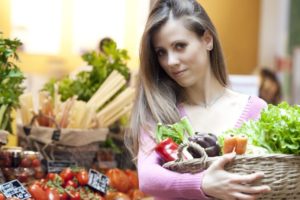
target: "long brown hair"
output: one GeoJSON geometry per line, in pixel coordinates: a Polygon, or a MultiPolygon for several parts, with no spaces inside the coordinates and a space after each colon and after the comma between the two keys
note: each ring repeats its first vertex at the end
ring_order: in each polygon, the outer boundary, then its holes
{"type": "Polygon", "coordinates": [[[213,38],[213,48],[210,52],[210,60],[212,71],[214,75],[221,85],[226,86],[228,79],[222,51],[215,28],[209,17],[201,5],[196,0],[158,0],[153,7],[149,15],[142,38],[140,48],[140,66],[137,87],[137,94],[135,104],[132,112],[131,119],[130,129],[125,136],[125,144],[135,158],[139,149],[140,135],[141,128],[147,131],[151,134],[151,129],[154,123],[160,122],[168,124],[174,123],[180,120],[180,115],[177,106],[179,102],[183,100],[183,89],[165,73],[159,63],[152,44],[153,34],[168,21],[171,14],[174,19],[183,19],[184,25],[187,29],[196,33],[199,37],[203,36],[205,31],[209,31],[213,38]]]}

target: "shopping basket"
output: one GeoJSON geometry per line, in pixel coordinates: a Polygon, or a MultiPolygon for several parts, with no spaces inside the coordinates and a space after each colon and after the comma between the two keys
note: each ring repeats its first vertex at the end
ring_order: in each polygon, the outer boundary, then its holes
{"type": "MultiPolygon", "coordinates": [[[[264,172],[264,178],[252,184],[253,185],[268,185],[271,187],[272,191],[259,197],[259,199],[268,200],[275,199],[300,200],[300,156],[285,154],[267,154],[263,155],[247,154],[243,155],[237,155],[233,161],[225,166],[225,170],[233,173],[242,174],[240,175],[250,174],[254,172],[260,171],[264,172]]],[[[164,164],[163,167],[181,173],[197,173],[209,167],[218,157],[208,157],[204,149],[194,142],[185,142],[178,147],[178,159],[164,164]],[[183,160],[182,152],[185,147],[190,147],[199,152],[203,156],[200,158],[188,160],[183,160]]]]}

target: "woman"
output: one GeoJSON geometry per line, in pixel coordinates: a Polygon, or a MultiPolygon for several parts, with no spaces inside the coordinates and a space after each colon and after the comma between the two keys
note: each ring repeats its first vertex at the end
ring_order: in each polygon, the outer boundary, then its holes
{"type": "Polygon", "coordinates": [[[148,19],[142,39],[140,53],[140,65],[138,91],[137,97],[132,115],[131,130],[128,134],[125,142],[137,160],[137,165],[141,190],[153,196],[163,199],[205,199],[212,197],[223,199],[253,199],[259,194],[270,190],[269,186],[259,186],[253,187],[245,185],[263,177],[262,172],[243,176],[226,172],[222,167],[234,158],[234,154],[225,155],[215,162],[205,171],[195,174],[186,173],[182,174],[170,171],[162,167],[160,157],[153,150],[155,146],[154,129],[158,122],[169,124],[177,122],[184,116],[188,117],[197,132],[212,132],[217,134],[231,128],[240,126],[246,120],[259,117],[260,110],[267,104],[257,97],[251,97],[233,92],[227,88],[228,80],[222,52],[215,28],[204,10],[195,0],[159,0],[153,7],[148,19]]]}

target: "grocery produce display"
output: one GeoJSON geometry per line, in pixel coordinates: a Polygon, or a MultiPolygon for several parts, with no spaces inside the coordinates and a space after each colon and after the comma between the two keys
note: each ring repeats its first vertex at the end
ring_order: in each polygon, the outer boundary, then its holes
{"type": "Polygon", "coordinates": [[[42,168],[41,161],[42,157],[41,157],[40,153],[31,151],[24,151],[20,148],[5,148],[0,151],[0,166],[3,174],[7,182],[16,179],[18,179],[20,182],[25,183],[29,182],[33,180],[43,178],[45,174],[45,170],[42,168]]]}
{"type": "MultiPolygon", "coordinates": [[[[23,183],[27,190],[30,194],[32,200],[84,200],[82,199],[89,200],[138,200],[143,198],[147,196],[138,189],[138,179],[136,171],[128,169],[124,170],[116,168],[110,169],[104,173],[109,179],[108,185],[108,189],[106,193],[101,192],[96,190],[89,185],[89,173],[86,169],[77,167],[73,168],[68,168],[63,169],[60,173],[49,173],[42,177],[23,183]]],[[[5,199],[5,196],[0,192],[0,199],[5,199]]]]}

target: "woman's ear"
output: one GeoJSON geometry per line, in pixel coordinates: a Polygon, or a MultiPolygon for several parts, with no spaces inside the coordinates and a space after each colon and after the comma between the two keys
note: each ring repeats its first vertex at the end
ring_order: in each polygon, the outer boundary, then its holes
{"type": "Polygon", "coordinates": [[[202,38],[205,43],[206,47],[207,50],[210,51],[213,49],[213,38],[210,32],[211,31],[206,30],[203,35],[202,38]]]}

